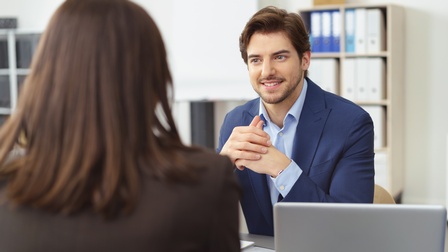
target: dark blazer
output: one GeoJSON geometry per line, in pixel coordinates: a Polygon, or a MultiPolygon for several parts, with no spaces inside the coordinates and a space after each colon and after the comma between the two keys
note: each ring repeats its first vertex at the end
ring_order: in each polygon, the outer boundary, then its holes
{"type": "MultiPolygon", "coordinates": [[[[307,79],[308,87],[299,123],[297,127],[292,154],[292,158],[299,166],[303,172],[288,194],[282,201],[287,202],[326,202],[369,203],[373,202],[374,181],[373,123],[368,113],[352,102],[328,92],[324,91],[309,79],[307,79]]],[[[243,190],[241,204],[249,232],[254,234],[273,235],[273,208],[271,202],[265,174],[258,174],[246,168],[242,171],[235,169],[243,190]]],[[[229,137],[234,127],[249,125],[255,115],[259,115],[259,97],[233,110],[226,115],[220,133],[218,153],[229,137]]]]}
{"type": "Polygon", "coordinates": [[[165,251],[179,252],[184,251],[240,251],[239,239],[238,206],[240,191],[230,160],[213,152],[192,154],[188,156],[199,166],[203,167],[198,183],[173,183],[169,184],[149,178],[144,180],[140,202],[131,216],[123,217],[110,221],[103,220],[100,216],[85,212],[69,217],[53,214],[40,210],[34,210],[27,207],[13,209],[5,202],[5,181],[1,184],[0,195],[2,202],[0,206],[0,251],[7,252],[31,251],[36,252],[82,252],[165,251]]]}

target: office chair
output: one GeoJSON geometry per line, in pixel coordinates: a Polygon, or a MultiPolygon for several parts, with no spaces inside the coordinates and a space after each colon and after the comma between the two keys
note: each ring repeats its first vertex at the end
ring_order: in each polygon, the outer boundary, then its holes
{"type": "Polygon", "coordinates": [[[393,197],[386,189],[381,186],[377,184],[375,184],[374,193],[374,199],[373,203],[376,204],[396,204],[396,203],[393,197]]]}

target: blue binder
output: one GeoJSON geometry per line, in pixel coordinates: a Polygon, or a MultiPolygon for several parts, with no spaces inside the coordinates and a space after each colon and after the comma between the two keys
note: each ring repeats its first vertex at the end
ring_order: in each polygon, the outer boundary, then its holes
{"type": "Polygon", "coordinates": [[[331,46],[330,51],[333,52],[340,52],[340,42],[341,26],[341,22],[340,11],[338,10],[331,12],[331,21],[332,25],[331,26],[331,46]]]}
{"type": "Polygon", "coordinates": [[[331,39],[332,31],[332,13],[329,11],[322,11],[321,14],[322,30],[321,28],[322,40],[322,52],[329,52],[331,51],[331,47],[332,37],[331,39]]]}
{"type": "Polygon", "coordinates": [[[311,48],[312,52],[319,53],[317,52],[322,52],[322,33],[321,16],[321,12],[317,11],[313,11],[315,12],[311,12],[310,16],[311,20],[310,30],[311,32],[310,38],[311,48]]]}
{"type": "Polygon", "coordinates": [[[355,16],[355,10],[353,9],[346,9],[345,14],[345,51],[350,53],[354,53],[355,51],[355,21],[356,23],[355,16]]]}

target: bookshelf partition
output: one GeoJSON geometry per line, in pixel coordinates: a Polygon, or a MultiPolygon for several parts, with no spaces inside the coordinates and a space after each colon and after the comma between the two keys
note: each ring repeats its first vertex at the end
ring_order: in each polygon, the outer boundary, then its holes
{"type": "Polygon", "coordinates": [[[325,89],[351,100],[363,107],[371,116],[374,121],[375,133],[375,182],[385,188],[400,202],[403,187],[404,169],[404,99],[403,95],[404,89],[403,69],[404,65],[404,12],[401,6],[390,4],[348,4],[344,5],[323,5],[298,10],[310,32],[312,49],[310,70],[309,77],[325,89]],[[325,43],[336,43],[338,49],[334,50],[325,43]]]}

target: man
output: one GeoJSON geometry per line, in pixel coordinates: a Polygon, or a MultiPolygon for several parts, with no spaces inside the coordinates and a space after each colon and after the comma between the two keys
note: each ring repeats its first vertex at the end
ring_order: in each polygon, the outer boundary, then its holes
{"type": "Polygon", "coordinates": [[[231,158],[237,168],[236,172],[243,190],[241,204],[249,233],[273,236],[273,205],[280,200],[286,202],[328,202],[373,203],[374,179],[373,124],[369,115],[357,105],[336,95],[324,91],[307,77],[307,70],[310,64],[310,45],[307,31],[299,15],[272,7],[267,7],[257,12],[248,22],[240,37],[240,51],[248,68],[251,84],[260,97],[234,109],[226,115],[220,133],[218,152],[231,158]]]}

